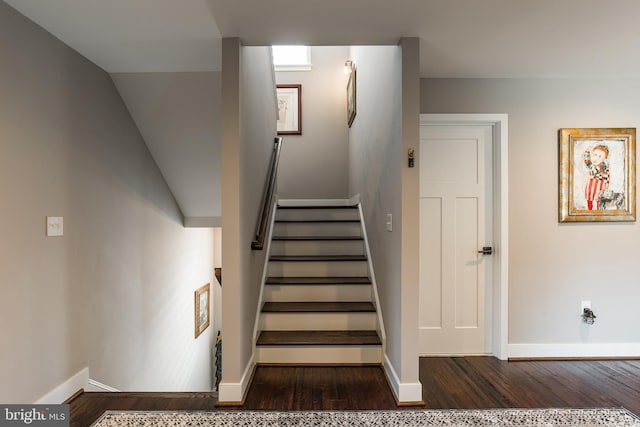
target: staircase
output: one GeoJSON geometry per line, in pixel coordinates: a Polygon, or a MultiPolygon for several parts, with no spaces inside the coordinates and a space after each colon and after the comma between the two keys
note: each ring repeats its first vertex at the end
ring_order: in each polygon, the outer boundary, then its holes
{"type": "Polygon", "coordinates": [[[299,364],[358,364],[382,362],[382,321],[377,309],[376,296],[363,226],[358,205],[328,205],[318,202],[309,207],[309,201],[302,202],[288,201],[287,205],[277,207],[269,252],[269,258],[257,328],[256,357],[258,363],[299,364]]]}

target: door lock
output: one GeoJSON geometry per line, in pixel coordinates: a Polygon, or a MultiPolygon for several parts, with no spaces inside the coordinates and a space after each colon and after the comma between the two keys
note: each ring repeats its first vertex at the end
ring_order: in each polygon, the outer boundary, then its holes
{"type": "Polygon", "coordinates": [[[481,249],[483,250],[478,251],[479,254],[486,255],[490,255],[494,252],[493,251],[492,247],[486,246],[481,249]]]}

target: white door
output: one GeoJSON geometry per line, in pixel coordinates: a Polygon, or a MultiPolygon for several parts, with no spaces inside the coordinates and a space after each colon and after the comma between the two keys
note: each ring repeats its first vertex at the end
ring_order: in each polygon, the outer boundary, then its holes
{"type": "Polygon", "coordinates": [[[421,355],[467,355],[491,353],[492,254],[482,253],[484,247],[492,247],[492,161],[493,127],[489,125],[424,125],[420,129],[420,266],[419,351],[421,355]]]}

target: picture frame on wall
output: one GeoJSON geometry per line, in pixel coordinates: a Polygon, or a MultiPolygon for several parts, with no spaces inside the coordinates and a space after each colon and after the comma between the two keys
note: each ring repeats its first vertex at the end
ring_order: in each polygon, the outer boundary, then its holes
{"type": "Polygon", "coordinates": [[[636,140],[636,128],[564,128],[559,130],[559,222],[589,222],[636,221],[636,180],[635,176],[636,140]]]}
{"type": "Polygon", "coordinates": [[[278,110],[277,127],[277,135],[302,135],[302,102],[301,100],[302,84],[280,84],[276,86],[278,110]]]}
{"type": "Polygon", "coordinates": [[[347,119],[348,127],[350,128],[354,121],[356,115],[357,109],[356,100],[357,102],[356,93],[356,72],[355,65],[352,63],[348,81],[347,86],[347,119]]]}
{"type": "Polygon", "coordinates": [[[195,338],[198,338],[199,335],[207,329],[210,323],[210,283],[208,283],[195,291],[195,307],[194,311],[195,315],[195,338]]]}

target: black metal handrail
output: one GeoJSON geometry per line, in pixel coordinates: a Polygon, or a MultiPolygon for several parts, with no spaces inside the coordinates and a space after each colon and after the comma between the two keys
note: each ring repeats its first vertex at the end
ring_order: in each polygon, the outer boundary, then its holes
{"type": "Polygon", "coordinates": [[[275,188],[277,179],[277,171],[283,137],[276,137],[274,143],[269,173],[267,179],[263,196],[263,201],[261,213],[258,219],[255,235],[255,239],[251,244],[252,250],[262,250],[264,247],[264,243],[268,224],[273,205],[273,200],[275,193],[275,188]]]}

